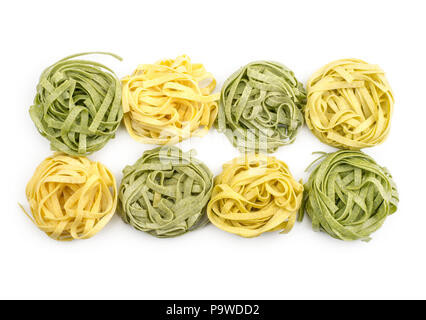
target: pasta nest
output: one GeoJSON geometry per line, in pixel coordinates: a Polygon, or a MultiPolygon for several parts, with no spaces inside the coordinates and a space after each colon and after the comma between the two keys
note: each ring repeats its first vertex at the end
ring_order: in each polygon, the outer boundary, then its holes
{"type": "Polygon", "coordinates": [[[31,210],[31,216],[24,211],[34,224],[52,238],[58,240],[88,239],[97,233],[108,223],[115,212],[117,203],[117,190],[115,178],[107,168],[98,162],[91,161],[85,157],[76,157],[56,152],[54,155],[45,159],[36,169],[26,188],[26,194],[31,210]]]}
{"type": "Polygon", "coordinates": [[[140,142],[160,145],[173,144],[193,136],[204,136],[212,126],[216,118],[218,110],[217,102],[219,94],[211,94],[217,83],[211,73],[207,72],[202,64],[192,64],[188,56],[182,55],[173,60],[163,60],[153,64],[140,65],[132,74],[122,79],[122,99],[124,114],[124,123],[131,137],[140,142]]]}
{"type": "Polygon", "coordinates": [[[134,165],[125,167],[123,171],[124,176],[119,189],[119,212],[124,221],[138,230],[147,232],[157,237],[174,237],[196,229],[207,222],[205,209],[210,197],[213,186],[213,176],[208,167],[198,160],[194,158],[191,152],[185,152],[175,147],[159,147],[152,150],[146,151],[134,165]]]}
{"type": "Polygon", "coordinates": [[[264,152],[268,153],[275,152],[278,147],[292,143],[295,139],[298,129],[304,123],[302,111],[306,102],[306,93],[302,85],[296,78],[293,72],[283,65],[275,62],[257,61],[248,64],[229,77],[223,86],[221,93],[219,114],[217,122],[218,130],[224,133],[232,143],[236,147],[242,152],[264,152]]]}
{"type": "Polygon", "coordinates": [[[122,120],[123,114],[121,103],[121,87],[120,82],[111,69],[99,63],[75,58],[84,55],[96,53],[110,55],[120,60],[122,59],[114,54],[94,52],[77,54],[65,58],[45,69],[40,78],[34,103],[30,108],[30,115],[39,132],[50,141],[52,149],[58,151],[77,156],[87,155],[99,150],[113,137],[122,120]]]}
{"type": "Polygon", "coordinates": [[[223,166],[223,171],[215,180],[215,186],[207,210],[208,217],[213,224],[222,230],[246,237],[255,237],[265,232],[281,230],[284,234],[291,230],[295,222],[297,213],[302,202],[303,194],[303,185],[294,179],[285,163],[273,157],[252,154],[236,158],[223,166]]]}
{"type": "Polygon", "coordinates": [[[325,66],[312,75],[307,85],[308,99],[305,111],[306,124],[321,141],[335,147],[355,150],[374,146],[383,142],[387,137],[389,132],[394,103],[393,93],[383,71],[379,66],[370,64],[358,59],[347,59],[335,61],[325,66]]]}
{"type": "Polygon", "coordinates": [[[399,201],[396,186],[390,174],[386,168],[381,167],[369,156],[359,151],[343,150],[328,154],[324,154],[310,166],[321,161],[312,172],[305,187],[304,209],[301,210],[300,220],[303,219],[303,211],[307,212],[312,221],[313,230],[323,230],[333,237],[342,240],[362,240],[367,241],[371,239],[370,235],[381,227],[387,217],[395,212],[399,201]]]}

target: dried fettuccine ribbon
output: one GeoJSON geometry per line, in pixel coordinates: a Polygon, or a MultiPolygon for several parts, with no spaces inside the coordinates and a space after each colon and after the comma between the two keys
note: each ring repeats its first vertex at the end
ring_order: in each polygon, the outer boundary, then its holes
{"type": "Polygon", "coordinates": [[[121,106],[121,83],[112,70],[101,64],[96,62],[74,58],[89,54],[105,54],[121,60],[121,58],[111,53],[91,52],[72,55],[61,60],[44,70],[37,86],[37,93],[33,104],[30,108],[30,115],[40,133],[50,141],[52,150],[60,151],[77,156],[89,154],[100,149],[113,137],[122,119],[123,114],[121,106]]]}
{"type": "Polygon", "coordinates": [[[298,211],[302,202],[303,192],[303,185],[294,179],[285,163],[273,157],[250,154],[235,159],[223,166],[223,171],[215,180],[215,186],[207,210],[207,214],[211,222],[220,229],[245,237],[255,237],[265,232],[281,230],[284,234],[291,230],[295,222],[298,211]]]}
{"type": "Polygon", "coordinates": [[[383,71],[379,66],[370,64],[358,59],[346,59],[335,61],[325,66],[311,76],[307,86],[308,99],[305,111],[305,118],[308,126],[317,137],[324,143],[340,148],[357,150],[362,148],[371,147],[381,143],[385,140],[389,132],[394,103],[393,93],[383,71]]]}
{"type": "Polygon", "coordinates": [[[115,211],[117,202],[117,190],[115,178],[107,168],[98,162],[91,161],[85,157],[79,157],[69,156],[62,153],[55,153],[54,155],[45,159],[37,168],[26,188],[26,194],[31,210],[31,215],[24,211],[33,222],[38,227],[50,237],[56,240],[63,240],[86,239],[95,235],[109,222],[115,211]]]}
{"type": "Polygon", "coordinates": [[[341,150],[330,154],[324,154],[313,163],[310,167],[321,161],[312,172],[305,188],[304,209],[303,206],[298,220],[302,220],[304,211],[311,217],[313,230],[323,230],[333,237],[342,240],[359,240],[370,241],[370,235],[381,227],[387,216],[392,214],[397,210],[398,196],[396,186],[386,168],[380,167],[372,158],[360,151],[341,150]]]}
{"type": "Polygon", "coordinates": [[[157,237],[174,237],[196,229],[208,222],[205,212],[206,206],[211,194],[213,186],[213,176],[208,167],[198,160],[194,158],[191,152],[185,152],[175,147],[160,147],[145,152],[139,160],[133,165],[125,167],[123,171],[124,176],[119,191],[119,212],[125,222],[131,225],[138,230],[147,232],[157,237]]]}
{"type": "Polygon", "coordinates": [[[192,64],[188,56],[184,55],[172,60],[163,60],[153,64],[140,65],[130,76],[126,76],[122,81],[122,101],[124,113],[124,122],[129,133],[134,139],[140,142],[160,145],[173,144],[193,136],[204,136],[211,127],[216,118],[218,110],[217,102],[220,94],[211,94],[217,83],[211,73],[207,72],[202,64],[192,64]]]}
{"type": "Polygon", "coordinates": [[[249,64],[240,69],[228,78],[223,87],[221,93],[220,106],[217,124],[219,132],[224,132],[230,141],[242,152],[275,152],[278,147],[292,143],[295,139],[298,129],[303,123],[303,117],[302,110],[306,102],[306,93],[302,85],[295,77],[293,72],[283,65],[275,62],[257,61],[249,64]]]}

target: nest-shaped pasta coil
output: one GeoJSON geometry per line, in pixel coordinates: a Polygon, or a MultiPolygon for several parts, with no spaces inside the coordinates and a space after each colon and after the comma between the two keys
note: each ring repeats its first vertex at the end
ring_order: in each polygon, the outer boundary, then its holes
{"type": "Polygon", "coordinates": [[[220,95],[212,93],[216,85],[216,81],[211,73],[207,72],[202,64],[192,64],[188,56],[184,55],[175,59],[163,60],[153,64],[140,65],[130,76],[126,76],[122,81],[122,99],[124,114],[124,122],[128,132],[135,140],[144,143],[164,145],[171,145],[193,136],[204,136],[212,126],[216,118],[218,110],[217,101],[220,95]]]}
{"type": "Polygon", "coordinates": [[[61,153],[57,153],[51,157],[46,158],[37,168],[26,188],[26,194],[31,210],[31,215],[24,211],[34,224],[52,238],[58,240],[88,239],[97,233],[108,223],[115,212],[117,203],[117,190],[115,178],[107,168],[98,162],[91,161],[85,157],[74,157],[61,153]]]}
{"type": "Polygon", "coordinates": [[[215,186],[207,210],[208,217],[213,224],[222,230],[246,237],[255,237],[265,232],[281,230],[284,234],[291,230],[296,220],[297,213],[302,202],[303,194],[303,185],[294,179],[285,163],[273,157],[252,154],[237,158],[224,165],[222,173],[215,178],[215,186]]]}
{"type": "Polygon", "coordinates": [[[296,78],[293,72],[283,65],[275,62],[263,61],[256,61],[248,64],[229,77],[223,86],[221,93],[219,114],[217,122],[218,130],[225,133],[229,140],[242,152],[265,152],[270,153],[276,151],[278,147],[292,143],[295,139],[298,129],[303,123],[303,115],[302,111],[306,102],[306,93],[302,85],[296,78]]]}
{"type": "Polygon", "coordinates": [[[72,55],[61,60],[44,70],[37,86],[37,93],[33,104],[30,108],[30,115],[39,132],[51,142],[51,149],[78,156],[87,155],[99,150],[114,136],[123,116],[121,104],[121,83],[112,70],[101,64],[93,61],[73,59],[86,54],[103,54],[110,55],[120,60],[122,59],[114,54],[93,52],[72,55]]]}
{"type": "Polygon", "coordinates": [[[394,103],[393,93],[383,71],[379,66],[370,64],[358,59],[346,59],[335,61],[325,66],[315,73],[310,79],[307,86],[308,96],[305,112],[306,123],[311,130],[322,142],[339,148],[356,150],[377,145],[383,142],[389,133],[394,103]]]}
{"type": "Polygon", "coordinates": [[[333,237],[342,240],[362,240],[367,241],[371,239],[370,235],[382,226],[386,218],[397,210],[398,201],[398,195],[395,183],[386,168],[379,166],[372,158],[360,151],[341,150],[330,154],[323,154],[313,165],[321,161],[312,172],[305,187],[305,194],[304,205],[301,211],[300,220],[303,219],[303,212],[306,211],[312,221],[313,230],[323,230],[333,237]]]}
{"type": "Polygon", "coordinates": [[[158,237],[171,237],[180,235],[204,225],[207,221],[205,209],[210,197],[213,186],[213,176],[209,169],[201,162],[193,157],[192,152],[183,152],[177,147],[160,147],[145,152],[139,160],[133,165],[125,167],[123,171],[124,176],[119,189],[119,211],[124,221],[138,230],[144,231],[158,237]]]}

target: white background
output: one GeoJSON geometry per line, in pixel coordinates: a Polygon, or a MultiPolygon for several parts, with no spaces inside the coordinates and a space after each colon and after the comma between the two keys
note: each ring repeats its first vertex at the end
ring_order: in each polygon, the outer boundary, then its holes
{"type": "MultiPolygon", "coordinates": [[[[221,298],[225,299],[370,298],[426,298],[425,211],[425,119],[426,29],[424,1],[267,1],[105,1],[2,1],[0,6],[1,58],[1,166],[0,193],[3,207],[0,216],[0,298],[136,298],[152,299],[221,298]],[[158,239],[133,229],[117,216],[98,234],[90,240],[63,243],[52,240],[34,226],[18,207],[19,201],[28,208],[24,190],[37,165],[51,153],[48,141],[39,135],[28,114],[39,76],[45,67],[72,53],[99,50],[117,53],[125,59],[122,63],[106,56],[97,59],[114,69],[120,78],[132,72],[137,65],[188,53],[193,62],[200,62],[216,76],[219,89],[226,78],[239,67],[251,61],[261,59],[280,61],[291,68],[303,83],[321,66],[336,59],[352,57],[379,64],[386,72],[396,98],[395,111],[390,135],[384,144],[364,151],[390,170],[399,188],[400,204],[396,214],[389,217],[370,243],[337,241],[325,234],[313,232],[308,219],[296,225],[289,235],[270,233],[250,240],[223,232],[212,225],[177,238],[158,239]]],[[[123,128],[119,129],[115,139],[90,157],[107,165],[120,181],[122,167],[135,162],[150,146],[134,142],[123,128]]],[[[293,145],[280,148],[274,155],[288,164],[295,177],[306,179],[305,167],[314,159],[311,152],[334,150],[320,142],[304,126],[293,145]]],[[[184,150],[195,148],[199,157],[218,175],[222,164],[239,155],[226,138],[214,130],[203,138],[194,138],[181,144],[184,150]]]]}

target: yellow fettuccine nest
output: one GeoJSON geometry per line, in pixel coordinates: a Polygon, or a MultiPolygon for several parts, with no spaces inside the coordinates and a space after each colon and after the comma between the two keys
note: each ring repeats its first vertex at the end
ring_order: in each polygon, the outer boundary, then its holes
{"type": "Polygon", "coordinates": [[[110,220],[116,210],[117,200],[117,191],[115,178],[107,168],[98,162],[93,162],[85,157],[79,157],[69,156],[62,153],[56,153],[51,157],[46,158],[37,168],[26,188],[26,195],[31,209],[32,217],[24,211],[35,224],[50,237],[57,240],[87,239],[99,232],[110,220]]]}
{"type": "Polygon", "coordinates": [[[294,179],[285,163],[273,157],[252,154],[237,158],[223,166],[223,171],[215,180],[215,186],[207,210],[208,217],[213,224],[222,230],[246,237],[255,237],[265,232],[281,230],[284,234],[291,230],[295,222],[297,214],[302,202],[303,192],[303,185],[294,179]]]}
{"type": "Polygon", "coordinates": [[[175,59],[163,60],[153,64],[140,65],[130,76],[126,76],[122,81],[122,100],[124,115],[124,122],[129,133],[134,139],[140,142],[160,145],[176,143],[192,136],[204,136],[212,126],[217,116],[219,93],[211,94],[217,83],[211,73],[207,72],[202,64],[192,64],[188,56],[184,55],[175,59]],[[202,88],[203,82],[209,82],[202,88]]]}
{"type": "Polygon", "coordinates": [[[335,61],[323,67],[312,76],[307,85],[308,97],[305,109],[305,117],[307,125],[321,141],[335,147],[347,149],[359,149],[374,146],[383,142],[388,135],[393,111],[394,101],[392,91],[383,71],[379,66],[370,64],[358,59],[347,59],[335,61]]]}

